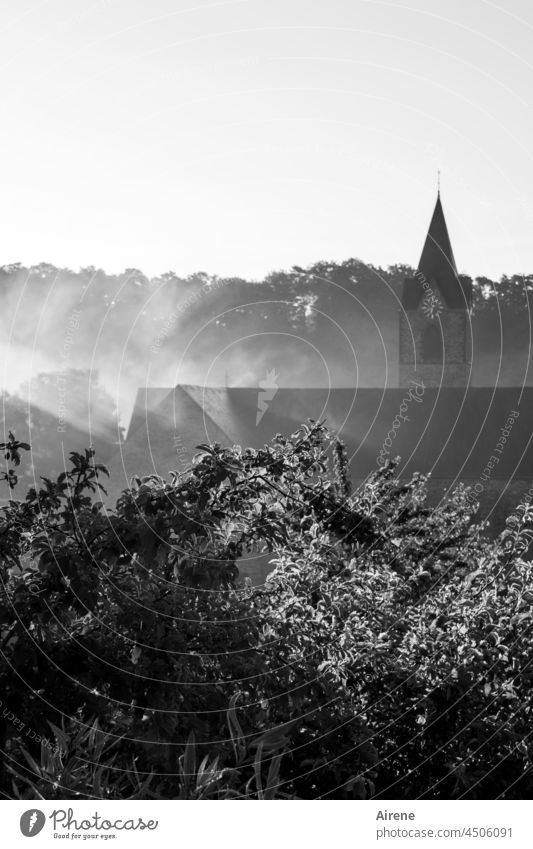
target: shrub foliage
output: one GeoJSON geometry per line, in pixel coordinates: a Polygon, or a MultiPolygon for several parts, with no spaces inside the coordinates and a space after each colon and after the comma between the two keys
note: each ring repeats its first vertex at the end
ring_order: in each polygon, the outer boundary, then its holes
{"type": "MultiPolygon", "coordinates": [[[[72,454],[69,470],[4,506],[0,532],[1,601],[0,605],[2,794],[10,798],[99,798],[523,798],[532,792],[531,755],[533,571],[528,557],[530,510],[519,507],[497,541],[488,541],[461,486],[435,509],[428,506],[424,477],[398,482],[393,464],[379,470],[355,492],[348,479],[345,453],[322,424],[310,423],[289,438],[277,437],[261,450],[203,445],[187,473],[173,473],[169,482],[153,476],[135,480],[111,510],[99,498],[107,472],[90,451],[72,454]],[[271,551],[274,569],[263,586],[252,588],[239,581],[239,560],[271,551]]],[[[12,438],[4,448],[9,465],[27,446],[12,438]]]]}

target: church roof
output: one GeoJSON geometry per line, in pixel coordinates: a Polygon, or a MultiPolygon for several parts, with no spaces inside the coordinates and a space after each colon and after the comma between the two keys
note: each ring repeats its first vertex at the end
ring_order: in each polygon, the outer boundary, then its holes
{"type": "MultiPolygon", "coordinates": [[[[322,420],[346,442],[353,477],[359,480],[367,477],[379,464],[378,459],[388,437],[391,443],[388,458],[401,457],[399,475],[404,478],[415,472],[431,473],[437,479],[478,481],[492,455],[497,458],[490,473],[491,480],[530,479],[533,475],[533,435],[528,424],[529,411],[533,408],[533,388],[438,387],[409,392],[409,388],[381,389],[326,389],[283,388],[278,390],[257,427],[258,388],[219,388],[195,386],[178,386],[173,389],[148,390],[164,398],[152,408],[136,409],[126,441],[110,464],[113,496],[127,487],[132,476],[154,473],[168,479],[169,471],[186,468],[200,443],[216,441],[226,446],[261,447],[279,433],[290,436],[307,419],[322,420]],[[520,414],[514,419],[501,452],[494,453],[512,410],[520,414]],[[401,411],[405,420],[396,418],[401,411]]],[[[145,391],[138,394],[138,404],[145,404],[145,391]]]]}
{"type": "Polygon", "coordinates": [[[417,275],[405,281],[403,293],[403,306],[407,309],[416,309],[424,295],[428,294],[428,286],[432,289],[437,288],[445,304],[451,309],[468,309],[471,304],[471,284],[461,280],[458,273],[439,193],[422,252],[419,263],[417,275]]]}

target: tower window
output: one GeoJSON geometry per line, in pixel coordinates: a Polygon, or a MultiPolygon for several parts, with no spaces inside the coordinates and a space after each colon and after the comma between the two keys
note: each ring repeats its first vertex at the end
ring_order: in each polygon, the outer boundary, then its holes
{"type": "Polygon", "coordinates": [[[428,363],[435,363],[442,362],[442,340],[440,327],[435,323],[431,323],[423,331],[421,342],[421,350],[423,362],[428,363]]]}

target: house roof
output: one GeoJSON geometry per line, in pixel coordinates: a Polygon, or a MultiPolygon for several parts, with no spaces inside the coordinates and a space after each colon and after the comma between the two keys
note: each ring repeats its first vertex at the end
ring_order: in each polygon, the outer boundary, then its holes
{"type": "Polygon", "coordinates": [[[170,470],[185,469],[202,441],[260,448],[278,433],[289,435],[308,419],[323,420],[347,444],[353,478],[364,479],[379,465],[380,451],[383,458],[401,456],[399,475],[404,478],[415,472],[431,473],[435,479],[478,481],[491,457],[496,457],[489,475],[494,480],[528,479],[533,476],[533,434],[528,420],[533,404],[533,388],[417,388],[411,389],[321,389],[282,388],[277,391],[257,426],[258,389],[182,386],[139,393],[128,437],[111,462],[113,493],[127,487],[132,476],[154,473],[166,478],[170,470]],[[517,413],[499,452],[494,453],[506,424],[513,411],[517,413]]]}

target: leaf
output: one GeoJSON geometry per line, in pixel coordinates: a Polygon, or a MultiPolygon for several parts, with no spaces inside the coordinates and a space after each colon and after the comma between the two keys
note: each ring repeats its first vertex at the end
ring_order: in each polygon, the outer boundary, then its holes
{"type": "Polygon", "coordinates": [[[227,720],[234,752],[236,765],[239,765],[243,761],[246,754],[246,747],[244,733],[236,714],[236,704],[241,695],[241,691],[231,696],[229,707],[227,713],[227,720]]]}
{"type": "Polygon", "coordinates": [[[289,741],[289,733],[297,724],[299,720],[293,720],[289,722],[275,727],[266,731],[251,741],[250,748],[260,747],[267,752],[273,752],[285,746],[289,741]]]}
{"type": "Polygon", "coordinates": [[[283,754],[281,753],[272,757],[268,773],[264,794],[264,799],[273,799],[276,795],[279,788],[280,780],[280,770],[283,754]]]}
{"type": "Polygon", "coordinates": [[[39,766],[33,758],[26,749],[27,748],[22,747],[21,750],[24,757],[31,767],[34,772],[35,776],[41,777],[41,770],[39,766]]]}
{"type": "Polygon", "coordinates": [[[255,757],[254,762],[254,773],[256,789],[257,795],[260,800],[264,798],[261,773],[262,760],[263,744],[259,743],[255,757]]]}
{"type": "Polygon", "coordinates": [[[57,727],[55,724],[48,720],[48,724],[52,730],[57,741],[60,745],[60,747],[65,753],[68,749],[69,745],[69,738],[65,731],[57,727]]]}
{"type": "Polygon", "coordinates": [[[185,787],[188,788],[193,777],[196,773],[196,745],[194,731],[191,731],[187,741],[183,758],[183,776],[185,787]]]}

